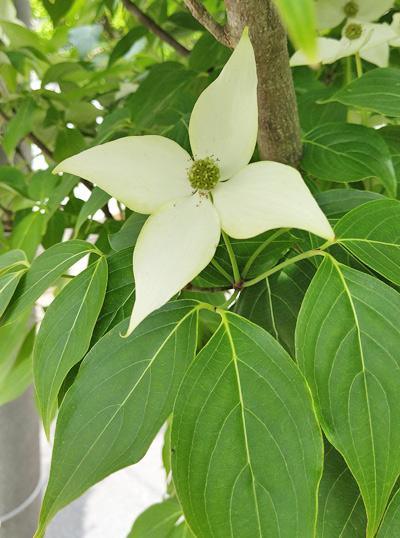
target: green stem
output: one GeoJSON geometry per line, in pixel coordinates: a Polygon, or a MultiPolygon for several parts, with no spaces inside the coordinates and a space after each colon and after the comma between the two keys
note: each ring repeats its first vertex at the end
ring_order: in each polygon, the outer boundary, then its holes
{"type": "Polygon", "coordinates": [[[211,262],[214,267],[230,282],[234,281],[233,280],[233,277],[214,259],[211,262]]]}
{"type": "Polygon", "coordinates": [[[222,231],[222,235],[229,255],[233,271],[233,274],[235,282],[240,282],[240,274],[237,262],[236,257],[232,248],[229,237],[227,235],[224,231],[222,231]]]}
{"type": "Polygon", "coordinates": [[[346,85],[350,84],[352,80],[352,71],[351,60],[351,56],[347,56],[346,59],[346,85]]]}
{"type": "Polygon", "coordinates": [[[242,278],[245,278],[255,260],[268,245],[276,239],[276,238],[285,233],[290,229],[288,228],[284,228],[279,230],[268,238],[265,242],[261,244],[251,256],[248,260],[243,270],[242,274],[242,278]]]}
{"type": "MultiPolygon", "coordinates": [[[[361,58],[359,52],[356,52],[355,55],[356,66],[357,76],[358,78],[362,77],[363,73],[362,63],[361,58]]],[[[368,111],[365,109],[361,109],[362,119],[362,123],[364,126],[368,126],[368,122],[369,116],[368,111]]]]}
{"type": "Polygon", "coordinates": [[[319,255],[326,256],[327,254],[323,250],[327,248],[333,244],[334,240],[328,241],[318,249],[314,249],[300,254],[288,259],[265,272],[253,279],[243,283],[243,288],[252,286],[264,279],[286,267],[301,260],[310,258],[319,255]]]}
{"type": "Polygon", "coordinates": [[[240,292],[240,290],[239,289],[235,289],[233,293],[229,299],[221,305],[220,305],[216,308],[220,309],[225,310],[229,308],[236,300],[237,297],[240,292]]]}
{"type": "Polygon", "coordinates": [[[359,52],[356,52],[355,55],[356,66],[357,76],[358,78],[362,77],[363,73],[362,63],[361,58],[359,52]]]}

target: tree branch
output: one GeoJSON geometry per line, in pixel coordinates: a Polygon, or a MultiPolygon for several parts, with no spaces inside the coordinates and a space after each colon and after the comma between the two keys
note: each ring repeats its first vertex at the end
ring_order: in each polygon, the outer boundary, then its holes
{"type": "Polygon", "coordinates": [[[195,19],[203,25],[218,41],[227,46],[231,48],[231,45],[228,37],[223,26],[222,26],[217,22],[203,5],[197,0],[183,0],[189,9],[195,19]]]}
{"type": "Polygon", "coordinates": [[[226,32],[234,45],[239,39],[245,26],[249,26],[249,31],[255,54],[257,64],[259,121],[258,144],[260,155],[263,160],[277,161],[297,167],[301,158],[302,148],[296,101],[287,47],[287,39],[285,29],[280,19],[273,0],[225,0],[228,19],[226,32]]]}
{"type": "Polygon", "coordinates": [[[183,289],[183,290],[188,291],[206,293],[216,293],[226,291],[228,291],[232,289],[232,285],[221,286],[215,287],[203,287],[195,286],[189,283],[183,289]]]}
{"type": "Polygon", "coordinates": [[[183,46],[156,24],[154,20],[153,20],[144,13],[130,0],[122,0],[122,3],[125,7],[133,16],[137,21],[148,29],[152,33],[158,37],[158,38],[167,43],[171,46],[180,54],[187,59],[190,55],[190,51],[183,46]]]}

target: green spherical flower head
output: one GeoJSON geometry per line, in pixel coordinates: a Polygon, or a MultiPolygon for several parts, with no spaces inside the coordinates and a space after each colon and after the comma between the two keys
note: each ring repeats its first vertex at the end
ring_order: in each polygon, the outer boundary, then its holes
{"type": "Polygon", "coordinates": [[[362,27],[360,24],[352,23],[345,28],[344,35],[350,40],[355,40],[361,37],[362,33],[362,27]]]}
{"type": "Polygon", "coordinates": [[[220,170],[214,159],[208,157],[194,161],[188,172],[188,178],[191,185],[195,190],[206,191],[211,190],[216,184],[220,178],[220,170]]]}
{"type": "Polygon", "coordinates": [[[345,14],[348,18],[355,17],[357,14],[359,10],[359,7],[357,3],[353,1],[350,1],[345,5],[343,9],[345,14]]]}

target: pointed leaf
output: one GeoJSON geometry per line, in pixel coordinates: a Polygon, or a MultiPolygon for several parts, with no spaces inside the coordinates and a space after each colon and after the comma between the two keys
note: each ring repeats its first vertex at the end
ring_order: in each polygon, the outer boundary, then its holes
{"type": "Polygon", "coordinates": [[[336,182],[355,182],[371,177],[378,178],[391,196],[396,196],[397,183],[390,153],[385,143],[376,131],[360,125],[341,123],[333,123],[316,127],[304,137],[305,151],[301,166],[308,172],[319,179],[336,182]]]}
{"type": "Polygon", "coordinates": [[[322,468],[322,440],[307,386],[296,365],[274,339],[261,328],[232,313],[223,313],[223,322],[208,344],[201,352],[185,377],[174,410],[171,440],[173,478],[186,520],[198,538],[243,536],[260,537],[303,538],[313,536],[316,516],[316,494],[322,468]]]}
{"type": "Polygon", "coordinates": [[[196,344],[196,328],[198,304],[190,301],[180,301],[169,304],[149,317],[129,338],[121,338],[119,333],[127,331],[128,319],[118,325],[93,348],[83,362],[76,380],[65,396],[58,417],[49,482],[41,511],[40,522],[35,538],[41,538],[49,522],[59,510],[78,497],[93,485],[115,471],[137,462],[144,456],[156,434],[171,412],[180,383],[194,355],[196,344]]]}
{"type": "Polygon", "coordinates": [[[13,300],[5,313],[3,320],[3,324],[8,324],[17,318],[31,306],[67,269],[84,256],[92,252],[98,253],[97,249],[89,243],[79,240],[73,240],[55,245],[46,251],[34,260],[28,271],[21,280],[14,295],[13,300]]]}
{"type": "Polygon", "coordinates": [[[290,38],[297,49],[301,49],[310,61],[310,63],[317,63],[316,22],[315,9],[313,0],[275,0],[278,9],[281,17],[287,27],[290,38]]]}
{"type": "Polygon", "coordinates": [[[95,186],[88,200],[83,204],[78,215],[74,230],[74,238],[76,238],[81,227],[89,216],[93,217],[97,210],[102,208],[106,204],[110,198],[110,195],[105,192],[101,189],[95,186]]]}
{"type": "Polygon", "coordinates": [[[91,346],[95,343],[104,335],[119,323],[131,314],[135,298],[135,285],[133,277],[132,256],[132,249],[125,249],[107,257],[108,271],[108,280],[105,298],[93,332],[91,346]]]}
{"type": "Polygon", "coordinates": [[[319,488],[318,515],[316,537],[321,538],[366,538],[367,519],[363,502],[358,486],[355,480],[340,453],[335,450],[333,446],[326,442],[324,453],[324,469],[319,488]]]}
{"type": "Polygon", "coordinates": [[[168,533],[172,532],[177,521],[182,516],[182,510],[178,502],[167,499],[166,501],[151,506],[137,518],[127,538],[169,538],[170,534],[168,533]]]}
{"type": "Polygon", "coordinates": [[[1,316],[9,303],[12,297],[20,279],[27,269],[24,269],[6,274],[0,278],[0,316],[1,316]]]}
{"type": "Polygon", "coordinates": [[[382,525],[378,533],[376,538],[398,538],[399,534],[400,524],[400,488],[393,497],[388,507],[383,520],[382,525]]]}
{"type": "Polygon", "coordinates": [[[16,249],[5,253],[0,256],[0,276],[1,276],[11,270],[11,269],[20,265],[23,266],[28,266],[28,264],[25,253],[22,250],[16,249]]]}
{"type": "Polygon", "coordinates": [[[107,263],[105,257],[100,257],[98,261],[93,264],[73,279],[56,297],[48,308],[40,327],[35,346],[33,362],[35,386],[39,410],[47,437],[57,401],[57,396],[61,386],[68,372],[77,362],[81,360],[88,349],[91,340],[92,332],[103,302],[107,281],[107,263]]]}
{"type": "Polygon", "coordinates": [[[397,324],[400,314],[400,295],[390,287],[375,278],[339,264],[327,256],[320,266],[308,290],[299,316],[296,334],[296,343],[298,362],[310,386],[321,424],[328,439],[344,457],[361,490],[368,515],[368,538],[375,536],[392,488],[400,472],[400,401],[398,397],[398,389],[400,382],[400,333],[397,324]]]}
{"type": "MultiPolygon", "coordinates": [[[[6,133],[2,140],[2,146],[9,157],[12,155],[19,141],[32,130],[32,120],[36,105],[35,101],[31,97],[27,97],[19,107],[17,112],[8,124],[6,133]]],[[[18,26],[17,24],[12,26],[18,26]]]]}
{"type": "Polygon", "coordinates": [[[351,211],[338,222],[334,230],[340,243],[346,247],[353,254],[370,267],[400,286],[400,201],[383,199],[369,202],[351,211]]]}
{"type": "Polygon", "coordinates": [[[400,70],[393,68],[379,68],[367,72],[361,77],[356,79],[348,85],[328,99],[327,101],[338,101],[346,105],[369,110],[381,114],[394,117],[400,117],[400,70]]]}
{"type": "Polygon", "coordinates": [[[145,215],[137,213],[132,213],[127,219],[124,223],[119,231],[109,236],[109,241],[111,246],[113,250],[118,251],[131,247],[135,245],[140,232],[144,224],[148,218],[148,215],[145,215]]]}

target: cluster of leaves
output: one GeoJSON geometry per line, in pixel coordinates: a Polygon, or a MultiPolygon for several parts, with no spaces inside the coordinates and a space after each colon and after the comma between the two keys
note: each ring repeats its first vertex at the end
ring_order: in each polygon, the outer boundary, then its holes
{"type": "MultiPolygon", "coordinates": [[[[6,133],[1,144],[9,163],[0,169],[0,188],[2,220],[0,262],[0,349],[7,349],[0,359],[0,403],[16,397],[30,383],[32,358],[38,406],[46,432],[59,406],[52,467],[37,537],[41,537],[53,515],[107,475],[141,460],[161,426],[168,422],[163,458],[168,478],[168,498],[139,516],[129,536],[197,537],[263,536],[337,538],[341,537],[397,538],[400,526],[400,494],[396,485],[400,470],[399,366],[400,204],[397,198],[400,179],[400,75],[395,54],[390,68],[378,68],[363,62],[364,74],[357,78],[354,65],[339,61],[316,72],[304,67],[293,69],[304,145],[303,176],[334,227],[337,239],[331,246],[312,235],[298,230],[268,232],[249,240],[232,240],[232,250],[246,285],[231,308],[221,307],[226,298],[222,293],[198,294],[188,291],[147,318],[127,340],[119,336],[126,331],[135,293],[132,272],[132,250],[146,217],[122,209],[111,218],[107,194],[95,187],[86,203],[78,198],[77,177],[50,175],[53,163],[93,145],[127,135],[149,133],[166,135],[189,150],[187,125],[196,97],[217,75],[231,53],[204,30],[178,2],[138,2],[154,20],[192,51],[187,60],[150,34],[114,2],[43,2],[56,28],[48,20],[42,35],[12,22],[0,22],[7,39],[0,54],[1,108],[6,133]],[[59,287],[37,334],[28,323],[34,303],[53,285],[59,287]],[[31,142],[40,148],[51,168],[38,171],[25,154],[31,142]],[[88,267],[73,279],[65,277],[66,270],[88,255],[88,267]],[[102,208],[105,222],[92,218],[102,208]],[[35,258],[39,245],[44,251],[35,258]]],[[[231,286],[232,258],[222,242],[213,261],[192,284],[207,287],[231,286]]],[[[222,2],[209,0],[205,3],[214,16],[224,18],[222,2]]]]}

